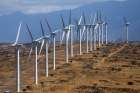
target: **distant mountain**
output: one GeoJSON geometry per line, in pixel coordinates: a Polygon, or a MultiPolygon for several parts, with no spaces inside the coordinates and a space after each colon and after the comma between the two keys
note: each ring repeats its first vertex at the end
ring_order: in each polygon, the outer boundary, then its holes
{"type": "Polygon", "coordinates": [[[130,0],[122,2],[113,1],[101,3],[95,3],[85,6],[78,8],[79,11],[81,9],[87,11],[86,15],[87,13],[88,15],[91,11],[102,10],[104,15],[107,16],[109,25],[110,27],[110,39],[120,39],[122,38],[122,34],[123,34],[125,33],[122,33],[123,27],[123,17],[125,16],[131,24],[130,27],[130,32],[129,30],[130,36],[130,40],[136,41],[140,41],[140,25],[139,27],[140,21],[140,12],[138,12],[140,8],[140,0],[130,0]],[[121,34],[121,36],[118,35],[121,34]]]}
{"type": "MultiPolygon", "coordinates": [[[[140,10],[140,0],[129,0],[127,1],[120,2],[116,1],[100,2],[93,3],[86,5],[82,6],[72,10],[73,18],[74,19],[75,19],[79,18],[83,10],[85,12],[86,16],[90,16],[93,12],[93,15],[97,10],[101,10],[106,17],[109,24],[109,39],[112,40],[120,40],[122,39],[123,29],[123,18],[124,16],[131,22],[129,34],[130,36],[130,40],[136,41],[140,41],[140,25],[139,27],[140,21],[140,14],[138,10],[139,8],[140,10]]],[[[61,24],[60,19],[60,14],[64,15],[63,16],[67,23],[68,21],[69,10],[62,10],[64,11],[59,11],[46,14],[38,14],[26,15],[19,12],[16,12],[12,14],[8,15],[0,16],[0,42],[13,42],[15,39],[18,25],[21,20],[24,24],[27,23],[29,24],[35,38],[41,36],[41,29],[39,23],[41,19],[47,18],[49,21],[53,29],[55,29],[60,28],[61,24]]],[[[27,33],[25,31],[25,24],[23,28],[22,26],[22,33],[20,40],[25,41],[29,41],[29,37],[27,33]]],[[[45,25],[47,24],[44,24],[44,28],[47,29],[45,25]]]]}

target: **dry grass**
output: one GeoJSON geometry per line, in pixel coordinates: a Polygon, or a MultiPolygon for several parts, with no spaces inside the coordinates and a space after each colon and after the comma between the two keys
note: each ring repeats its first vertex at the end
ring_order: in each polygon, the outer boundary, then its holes
{"type": "MultiPolygon", "coordinates": [[[[27,60],[26,54],[22,54],[22,85],[23,93],[77,93],[139,93],[140,91],[140,58],[139,60],[140,52],[140,44],[132,44],[123,46],[123,44],[109,44],[108,46],[104,46],[100,49],[97,51],[82,55],[77,55],[71,59],[69,64],[65,64],[64,53],[64,46],[60,47],[57,47],[56,55],[57,55],[56,61],[57,65],[56,71],[53,71],[52,64],[51,53],[49,53],[49,77],[45,78],[45,58],[43,55],[40,57],[39,64],[39,78],[40,82],[38,86],[34,85],[34,59],[27,63],[26,58],[27,60]]],[[[15,61],[13,57],[12,61],[10,58],[6,60],[5,58],[1,57],[0,60],[4,60],[0,62],[0,93],[1,93],[6,89],[10,89],[14,93],[15,91],[15,61]]],[[[75,54],[78,53],[78,45],[75,45],[74,52],[75,54]]],[[[83,48],[85,52],[85,47],[83,47],[83,48]]],[[[14,53],[11,54],[14,55],[14,53]]]]}

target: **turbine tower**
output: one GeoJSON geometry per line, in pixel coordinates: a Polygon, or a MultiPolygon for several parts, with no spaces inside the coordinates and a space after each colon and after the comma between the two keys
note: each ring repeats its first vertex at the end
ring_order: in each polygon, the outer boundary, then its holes
{"type": "Polygon", "coordinates": [[[72,23],[72,19],[71,16],[72,18],[71,11],[70,9],[69,21],[69,25],[70,35],[70,48],[71,52],[69,53],[71,53],[71,57],[73,57],[73,31],[72,27],[73,27],[72,23]]]}
{"type": "Polygon", "coordinates": [[[89,50],[89,25],[87,25],[85,15],[83,12],[83,20],[86,33],[86,51],[88,54],[89,50]]]}
{"type": "Polygon", "coordinates": [[[96,39],[97,35],[96,37],[97,33],[97,27],[98,29],[97,19],[97,15],[96,12],[93,20],[93,23],[91,23],[93,33],[94,41],[94,50],[96,50],[96,42],[97,40],[96,39]]]}
{"type": "Polygon", "coordinates": [[[53,32],[51,27],[50,26],[50,25],[47,19],[45,21],[48,27],[50,34],[51,39],[53,43],[53,68],[55,71],[56,67],[56,53],[55,55],[56,51],[55,52],[56,49],[55,48],[56,44],[55,46],[56,38],[56,32],[55,31],[53,32]]]}
{"type": "Polygon", "coordinates": [[[97,32],[98,36],[98,46],[100,49],[101,45],[101,39],[102,31],[101,33],[102,28],[101,30],[102,26],[101,15],[97,10],[97,24],[99,25],[98,28],[98,34],[97,32]]]}
{"type": "Polygon", "coordinates": [[[69,35],[70,32],[68,27],[68,30],[66,27],[64,30],[66,35],[65,36],[65,40],[66,48],[65,46],[66,50],[65,48],[66,53],[65,51],[66,55],[65,53],[66,57],[66,63],[68,63],[69,57],[68,47],[69,43],[68,45],[69,35]]]}
{"type": "Polygon", "coordinates": [[[101,41],[102,46],[104,43],[104,30],[103,32],[104,28],[103,30],[104,26],[104,23],[102,19],[102,15],[100,10],[99,15],[99,24],[100,24],[99,28],[101,32],[100,31],[101,41]]]}
{"type": "Polygon", "coordinates": [[[91,53],[93,50],[93,30],[94,28],[92,22],[92,18],[93,16],[91,14],[89,21],[89,26],[90,38],[90,49],[91,53]]]}
{"type": "Polygon", "coordinates": [[[49,70],[48,63],[48,51],[50,40],[50,39],[49,35],[45,35],[45,31],[44,31],[42,22],[40,22],[42,35],[42,40],[43,38],[42,42],[39,54],[40,55],[44,45],[45,45],[45,56],[46,60],[45,61],[45,74],[47,78],[48,76],[49,71],[47,70],[49,70]]]}
{"type": "Polygon", "coordinates": [[[40,40],[42,39],[34,40],[34,39],[32,34],[28,25],[26,23],[27,30],[30,36],[32,42],[30,43],[32,44],[29,54],[29,58],[30,58],[33,50],[34,48],[35,54],[35,84],[38,85],[38,50],[39,40],[40,40]]]}
{"type": "MultiPolygon", "coordinates": [[[[71,32],[72,34],[71,29],[72,25],[71,24],[71,13],[70,11],[69,22],[68,26],[65,25],[64,20],[62,16],[61,17],[62,27],[63,25],[62,30],[63,32],[62,35],[61,43],[63,40],[65,35],[65,57],[66,63],[68,63],[69,57],[69,50],[68,49],[69,45],[68,41],[69,43],[69,36],[71,32]]],[[[71,48],[73,48],[72,42],[72,38],[73,38],[71,35],[71,48]]],[[[70,50],[73,51],[73,49],[70,50]]],[[[71,53],[73,53],[72,51],[71,53]]]]}
{"type": "Polygon", "coordinates": [[[128,30],[130,23],[130,21],[129,23],[125,17],[124,18],[124,22],[125,28],[124,26],[126,33],[126,43],[128,43],[129,39],[128,41],[129,37],[128,35],[129,31],[128,33],[129,28],[128,30]]]}
{"type": "Polygon", "coordinates": [[[21,25],[19,25],[17,34],[15,43],[11,45],[16,47],[15,52],[16,50],[16,59],[17,63],[16,68],[16,88],[17,92],[21,92],[21,73],[20,60],[20,48],[22,44],[20,44],[18,43],[19,37],[21,31],[21,27],[22,23],[19,24],[21,25]]]}
{"type": "Polygon", "coordinates": [[[105,18],[104,24],[105,28],[105,42],[107,46],[108,43],[108,25],[106,17],[105,18]]]}
{"type": "Polygon", "coordinates": [[[81,25],[82,17],[82,15],[79,20],[78,22],[76,19],[77,31],[77,38],[79,33],[79,55],[82,55],[82,33],[81,33],[83,25],[81,25]]]}

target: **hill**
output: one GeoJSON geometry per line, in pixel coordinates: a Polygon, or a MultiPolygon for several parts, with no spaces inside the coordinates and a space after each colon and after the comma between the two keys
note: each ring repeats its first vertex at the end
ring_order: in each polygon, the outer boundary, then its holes
{"type": "MultiPolygon", "coordinates": [[[[109,39],[112,40],[119,40],[122,38],[123,28],[123,17],[125,16],[131,22],[130,29],[130,40],[133,41],[140,41],[140,36],[139,38],[140,33],[139,29],[140,29],[139,25],[140,23],[140,14],[138,11],[139,8],[140,10],[140,1],[138,0],[129,0],[125,1],[120,1],[122,2],[115,1],[99,2],[95,2],[87,5],[81,6],[77,8],[72,10],[73,18],[74,19],[79,18],[82,12],[82,11],[86,12],[87,16],[91,15],[92,12],[93,14],[98,10],[102,10],[104,16],[105,15],[107,17],[109,25],[109,39]]],[[[31,28],[32,31],[35,37],[39,37],[41,34],[41,29],[39,23],[39,21],[45,18],[46,17],[48,18],[50,23],[51,23],[52,28],[55,29],[60,28],[61,25],[60,20],[60,14],[63,14],[65,20],[68,20],[68,10],[64,10],[62,11],[58,11],[46,14],[37,14],[27,15],[17,11],[18,12],[16,12],[12,14],[0,16],[0,42],[13,42],[15,39],[16,34],[17,30],[17,27],[20,21],[21,21],[25,24],[26,23],[30,24],[31,28]]],[[[24,41],[29,41],[29,37],[25,31],[22,31],[21,40],[24,41]]],[[[23,30],[25,30],[25,27],[23,27],[23,30]]]]}

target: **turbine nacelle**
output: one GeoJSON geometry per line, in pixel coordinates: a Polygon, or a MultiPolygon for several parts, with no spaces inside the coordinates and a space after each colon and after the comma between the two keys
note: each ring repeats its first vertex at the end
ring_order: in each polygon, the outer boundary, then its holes
{"type": "Polygon", "coordinates": [[[125,17],[123,18],[125,26],[129,26],[130,25],[130,21],[129,23],[125,17]]]}
{"type": "Polygon", "coordinates": [[[70,30],[71,29],[67,28],[62,29],[67,32],[70,31],[70,30]]]}
{"type": "Polygon", "coordinates": [[[39,41],[33,41],[32,44],[34,45],[38,45],[39,43],[39,41]]]}
{"type": "Polygon", "coordinates": [[[21,44],[17,43],[19,44],[15,43],[10,46],[22,46],[24,44],[21,44]]]}
{"type": "Polygon", "coordinates": [[[126,26],[129,26],[130,24],[130,22],[125,23],[126,26]]]}

